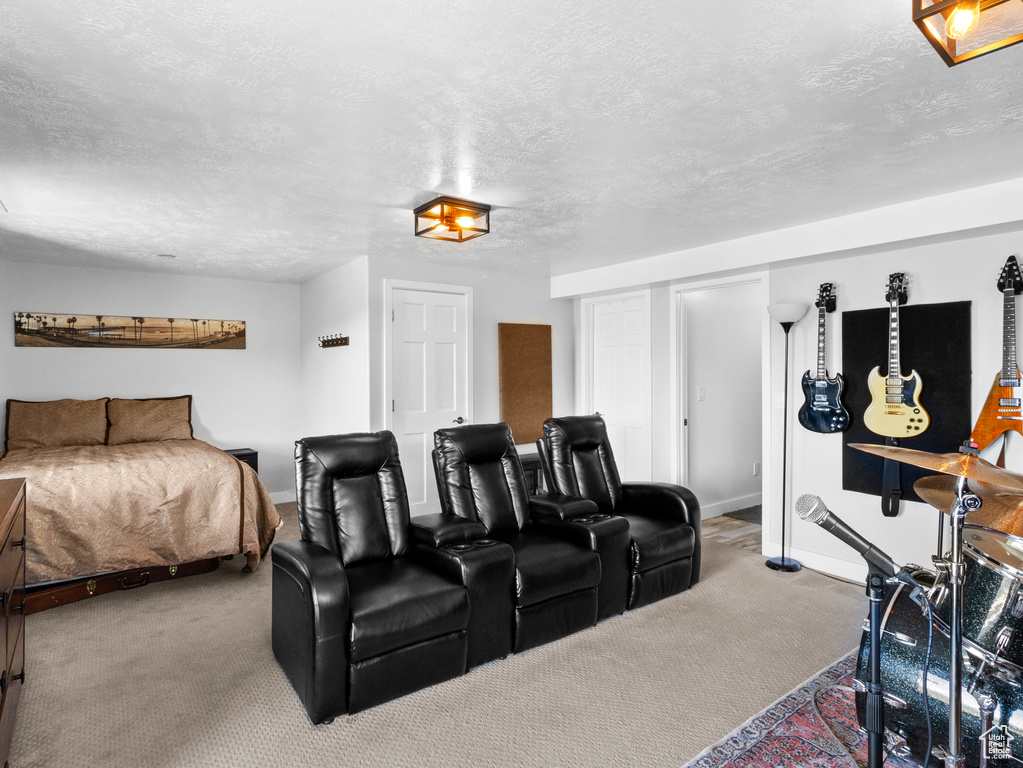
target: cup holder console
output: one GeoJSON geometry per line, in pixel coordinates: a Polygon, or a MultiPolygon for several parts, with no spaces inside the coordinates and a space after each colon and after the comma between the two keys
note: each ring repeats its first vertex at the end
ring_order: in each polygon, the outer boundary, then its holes
{"type": "Polygon", "coordinates": [[[455,552],[465,552],[477,549],[490,547],[498,544],[498,541],[493,539],[480,539],[472,542],[467,542],[448,545],[447,550],[455,552]]]}
{"type": "Polygon", "coordinates": [[[572,519],[571,522],[583,524],[589,524],[608,519],[612,516],[604,513],[599,513],[597,514],[589,515],[572,519]]]}

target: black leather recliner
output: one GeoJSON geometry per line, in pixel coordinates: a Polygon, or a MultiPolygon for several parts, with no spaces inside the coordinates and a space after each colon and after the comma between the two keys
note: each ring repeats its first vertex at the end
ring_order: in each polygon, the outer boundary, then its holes
{"type": "Polygon", "coordinates": [[[393,434],[386,432],[313,437],[295,443],[298,510],[302,539],[273,545],[272,644],[274,654],[313,723],[329,722],[340,714],[356,712],[463,674],[467,663],[467,632],[470,621],[469,594],[457,574],[412,542],[406,489],[393,434]]]}
{"type": "Polygon", "coordinates": [[[514,611],[513,650],[517,652],[549,642],[595,624],[598,613],[598,587],[601,583],[602,565],[593,529],[605,525],[610,537],[620,540],[620,557],[624,559],[627,527],[622,520],[605,516],[592,520],[597,511],[592,503],[580,500],[528,498],[524,474],[508,426],[502,423],[463,426],[436,431],[433,456],[443,512],[482,525],[486,536],[509,545],[514,553],[514,611]]]}
{"type": "Polygon", "coordinates": [[[700,581],[701,522],[699,501],[691,491],[681,486],[664,483],[621,483],[604,422],[599,415],[552,418],[545,421],[543,438],[537,442],[548,488],[560,494],[593,500],[601,512],[622,516],[628,521],[630,534],[629,570],[632,574],[628,607],[634,609],[683,591],[700,581]]]}

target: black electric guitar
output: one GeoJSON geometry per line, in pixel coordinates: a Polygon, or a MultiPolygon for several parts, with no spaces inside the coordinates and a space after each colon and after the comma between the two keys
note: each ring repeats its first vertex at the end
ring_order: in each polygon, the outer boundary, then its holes
{"type": "Polygon", "coordinates": [[[818,309],[818,353],[816,377],[811,376],[811,371],[807,369],[802,378],[802,385],[805,401],[798,413],[798,418],[801,425],[811,431],[822,433],[838,432],[847,428],[849,424],[849,415],[841,400],[844,383],[841,374],[836,373],[835,377],[828,378],[826,366],[826,315],[835,311],[836,301],[831,282],[820,284],[819,294],[815,305],[818,309]]]}
{"type": "Polygon", "coordinates": [[[923,383],[918,373],[914,369],[907,378],[901,375],[899,348],[899,306],[907,301],[905,273],[892,273],[890,277],[886,296],[890,309],[888,334],[889,348],[887,376],[881,375],[879,366],[875,366],[868,376],[868,389],[872,400],[864,414],[864,425],[875,434],[891,438],[904,438],[917,436],[929,427],[929,415],[918,402],[923,383]]]}
{"type": "Polygon", "coordinates": [[[980,449],[984,449],[998,437],[1008,431],[1015,431],[1023,434],[1023,409],[1021,405],[1021,376],[1016,360],[1015,297],[1023,291],[1023,278],[1015,257],[1011,255],[1004,265],[997,283],[998,290],[1003,294],[1003,344],[1002,367],[997,375],[971,434],[971,440],[979,444],[980,449]]]}

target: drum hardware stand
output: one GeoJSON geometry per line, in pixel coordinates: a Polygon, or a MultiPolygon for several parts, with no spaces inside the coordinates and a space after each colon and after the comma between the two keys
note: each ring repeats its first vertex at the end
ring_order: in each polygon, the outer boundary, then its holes
{"type": "Polygon", "coordinates": [[[882,768],[884,761],[884,699],[881,681],[881,607],[883,599],[884,574],[871,568],[867,576],[866,592],[869,602],[869,670],[866,697],[866,729],[868,736],[868,768],[882,768]]]}
{"type": "Polygon", "coordinates": [[[986,669],[990,663],[999,664],[1002,659],[1002,655],[1012,643],[1015,634],[1011,628],[1006,626],[1002,628],[996,638],[994,655],[990,658],[986,653],[980,665],[974,674],[968,690],[972,695],[979,684],[983,682],[984,674],[986,669]]]}
{"type": "MultiPolygon", "coordinates": [[[[963,528],[967,512],[979,509],[981,505],[981,498],[969,491],[966,476],[959,476],[956,483],[956,499],[950,511],[951,523],[951,549],[949,565],[950,603],[949,720],[949,741],[945,764],[946,768],[960,768],[966,759],[962,750],[962,655],[963,644],[962,624],[965,565],[963,558],[963,528]]],[[[976,450],[968,440],[960,452],[976,455],[976,450]]]]}
{"type": "MultiPolygon", "coordinates": [[[[987,694],[982,694],[979,698],[980,718],[981,722],[980,729],[980,733],[986,737],[993,727],[994,715],[997,705],[994,697],[987,694]]],[[[987,742],[985,738],[980,751],[980,759],[978,768],[989,768],[989,758],[987,752],[987,742]]]]}

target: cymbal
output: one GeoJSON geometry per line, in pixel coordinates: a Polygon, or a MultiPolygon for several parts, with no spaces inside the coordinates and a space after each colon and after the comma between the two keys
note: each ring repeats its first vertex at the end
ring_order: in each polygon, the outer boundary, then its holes
{"type": "Polygon", "coordinates": [[[894,446],[857,443],[851,443],[850,447],[902,463],[951,475],[970,478],[991,485],[1023,491],[1023,476],[1005,470],[977,456],[957,452],[953,453],[937,454],[894,446]]]}
{"type": "MultiPolygon", "coordinates": [[[[966,522],[973,525],[979,525],[1001,531],[1008,534],[1023,537],[1023,492],[1003,487],[990,485],[970,480],[967,486],[982,499],[982,508],[967,513],[966,522]]],[[[929,504],[948,514],[956,497],[955,486],[957,482],[956,478],[948,475],[936,475],[922,478],[913,483],[915,492],[929,504]]]]}

